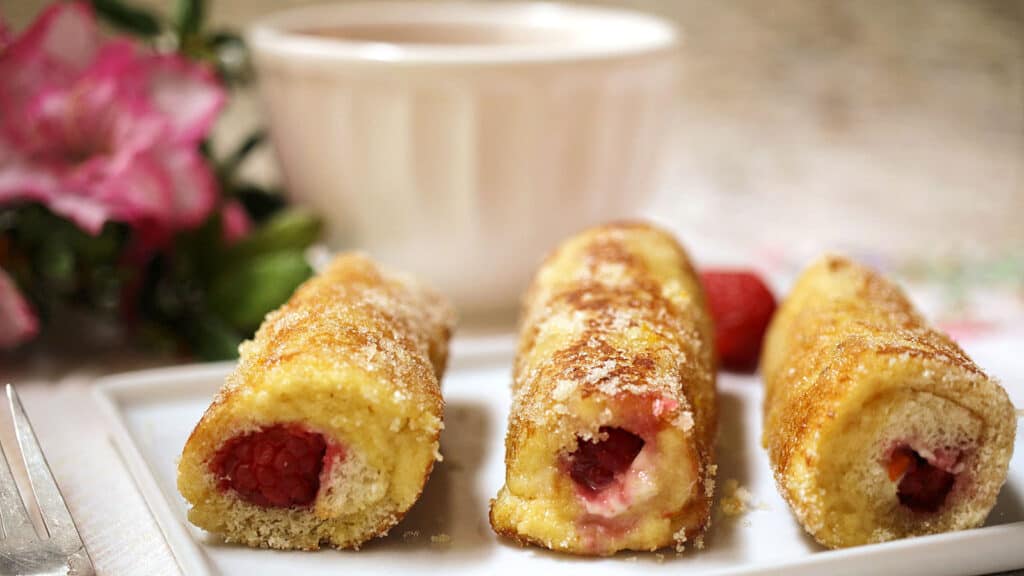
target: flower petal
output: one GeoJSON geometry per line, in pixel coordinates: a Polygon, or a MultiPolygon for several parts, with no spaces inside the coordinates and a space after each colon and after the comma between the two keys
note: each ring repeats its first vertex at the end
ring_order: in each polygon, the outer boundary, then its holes
{"type": "MultiPolygon", "coordinates": [[[[44,89],[69,85],[91,64],[100,46],[100,40],[96,23],[91,9],[85,4],[74,2],[57,2],[48,7],[27,30],[0,50],[0,110],[7,111],[23,110],[34,96],[44,89]]],[[[0,128],[7,131],[24,130],[24,119],[17,113],[0,115],[0,128]]]]}
{"type": "Polygon", "coordinates": [[[0,173],[0,202],[37,201],[92,233],[98,233],[107,220],[121,221],[152,232],[154,238],[168,238],[176,229],[197,226],[212,212],[217,201],[217,181],[210,167],[198,151],[198,141],[208,133],[225,100],[224,89],[208,68],[175,55],[156,55],[127,40],[101,41],[91,8],[82,2],[59,2],[46,9],[29,30],[0,49],[0,173]]]}
{"type": "Polygon", "coordinates": [[[202,155],[193,146],[179,145],[170,150],[160,151],[160,158],[172,179],[173,190],[172,198],[176,227],[189,228],[197,226],[213,211],[218,195],[218,186],[216,178],[202,155]]]}
{"type": "Polygon", "coordinates": [[[114,81],[117,85],[120,99],[134,103],[136,109],[146,108],[165,119],[174,139],[195,143],[206,135],[227,99],[224,88],[210,70],[203,64],[192,62],[176,54],[158,55],[140,51],[135,45],[124,41],[113,41],[104,46],[86,75],[86,80],[97,84],[114,81]]]}
{"type": "Polygon", "coordinates": [[[158,227],[162,233],[197,226],[210,214],[214,207],[217,195],[216,179],[205,160],[192,145],[172,144],[165,146],[158,146],[134,156],[131,161],[108,166],[104,178],[93,183],[93,197],[102,198],[103,203],[111,208],[115,220],[158,227]]]}
{"type": "Polygon", "coordinates": [[[146,64],[148,73],[147,88],[153,106],[167,116],[172,121],[172,128],[179,139],[190,142],[197,142],[207,134],[227,99],[223,87],[208,68],[200,64],[190,62],[178,55],[163,55],[148,60],[146,64]]]}
{"type": "Polygon", "coordinates": [[[107,221],[113,219],[111,207],[96,199],[87,196],[70,194],[57,194],[47,202],[48,208],[53,212],[67,218],[73,222],[80,228],[93,235],[98,235],[107,221]]]}
{"type": "Polygon", "coordinates": [[[0,15],[0,51],[4,50],[13,40],[13,36],[10,29],[6,23],[3,19],[2,15],[0,15]]]}
{"type": "Polygon", "coordinates": [[[250,218],[242,204],[236,200],[231,200],[223,205],[221,212],[222,235],[225,242],[230,245],[244,237],[251,231],[253,224],[250,218]]]}
{"type": "Polygon", "coordinates": [[[0,140],[0,205],[8,204],[19,201],[33,201],[42,203],[55,213],[62,215],[71,220],[82,229],[92,234],[98,234],[104,224],[110,217],[109,209],[104,203],[92,198],[78,194],[68,188],[68,182],[50,167],[29,162],[22,158],[0,140]]]}
{"type": "Polygon", "coordinates": [[[168,172],[157,154],[147,150],[121,162],[98,165],[98,171],[89,185],[93,194],[113,209],[115,220],[131,223],[146,222],[162,228],[171,228],[173,224],[173,177],[168,172]]]}
{"type": "Polygon", "coordinates": [[[71,72],[79,72],[85,69],[93,60],[100,45],[100,39],[95,18],[91,8],[84,2],[55,2],[45,9],[27,30],[12,42],[4,54],[6,59],[43,62],[49,67],[59,67],[71,72]]]}
{"type": "Polygon", "coordinates": [[[0,55],[0,77],[5,79],[0,85],[0,95],[11,101],[3,104],[13,104],[39,86],[63,84],[84,71],[94,60],[101,43],[95,18],[89,5],[77,2],[56,2],[49,6],[26,31],[9,43],[0,55]]]}
{"type": "Polygon", "coordinates": [[[0,267],[0,349],[12,348],[35,337],[39,330],[39,322],[31,306],[18,290],[10,276],[0,267]]]}

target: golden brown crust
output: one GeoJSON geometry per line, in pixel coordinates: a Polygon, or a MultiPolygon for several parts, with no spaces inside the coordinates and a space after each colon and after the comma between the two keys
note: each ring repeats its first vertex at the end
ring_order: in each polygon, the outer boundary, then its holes
{"type": "Polygon", "coordinates": [[[645,222],[632,221],[611,223],[591,229],[574,238],[581,245],[566,243],[549,256],[534,280],[525,299],[513,380],[514,403],[509,436],[516,436],[523,417],[541,425],[552,415],[546,409],[553,403],[549,392],[560,379],[576,382],[584,395],[625,391],[634,393],[663,392],[676,396],[682,406],[692,410],[700,434],[701,452],[710,453],[716,428],[717,411],[714,390],[714,355],[710,343],[712,330],[702,290],[686,254],[671,235],[645,222]],[[585,320],[571,343],[555,351],[548,362],[528,362],[542,324],[555,314],[579,312],[585,320]],[[673,273],[681,284],[675,289],[687,292],[682,306],[664,295],[664,282],[649,269],[641,257],[623,240],[628,238],[657,243],[672,250],[673,273]],[[663,346],[637,352],[613,343],[625,330],[640,326],[650,330],[663,346]],[[547,279],[543,273],[561,258],[575,259],[581,263],[574,277],[547,279]],[[616,285],[600,278],[602,267],[617,265],[623,267],[622,285],[616,285]],[[596,377],[587,377],[608,363],[612,368],[596,377]],[[668,358],[653,358],[654,351],[670,354],[668,358]]]}
{"type": "MultiPolygon", "coordinates": [[[[869,269],[838,256],[827,256],[806,269],[773,319],[766,337],[760,365],[765,387],[763,439],[781,492],[808,531],[824,544],[834,547],[934,531],[943,525],[964,527],[984,519],[1005,476],[1005,466],[1012,449],[1012,409],[1004,390],[986,376],[951,338],[929,326],[897,286],[869,269]],[[891,526],[872,526],[873,531],[839,528],[855,522],[829,510],[829,501],[841,490],[853,501],[850,487],[823,486],[823,467],[838,457],[827,450],[858,419],[857,410],[891,391],[903,389],[950,401],[987,420],[987,437],[973,439],[975,452],[979,478],[975,478],[978,504],[971,509],[965,505],[948,514],[967,520],[902,517],[891,526]]],[[[856,511],[882,505],[877,502],[845,504],[856,511]]],[[[887,497],[895,501],[894,487],[887,497]]]]}
{"type": "Polygon", "coordinates": [[[764,440],[778,474],[784,475],[796,450],[817,427],[816,419],[827,417],[831,407],[842,400],[851,380],[841,372],[866,353],[897,357],[904,354],[932,359],[959,370],[983,376],[982,372],[948,336],[928,326],[899,288],[871,270],[839,256],[829,256],[805,272],[770,326],[761,366],[762,375],[766,386],[764,408],[766,414],[764,440]],[[830,294],[823,289],[836,283],[843,283],[843,292],[830,294]]]}
{"type": "Polygon", "coordinates": [[[258,381],[261,372],[286,363],[301,362],[303,356],[334,357],[347,361],[370,349],[384,357],[373,366],[380,378],[407,388],[411,396],[423,399],[429,411],[441,413],[444,405],[439,383],[447,362],[447,344],[454,327],[454,313],[446,301],[434,292],[423,289],[411,279],[385,274],[368,258],[358,253],[349,253],[338,257],[323,271],[300,286],[289,300],[278,309],[268,314],[252,340],[244,342],[240,348],[239,363],[204,414],[204,419],[239,391],[258,381]],[[353,312],[362,321],[353,324],[353,312]]]}
{"type": "Polygon", "coordinates": [[[243,350],[237,373],[243,382],[249,372],[263,370],[314,350],[317,355],[347,357],[368,349],[384,357],[375,364],[376,372],[384,379],[406,386],[410,394],[428,399],[433,409],[444,406],[438,383],[446,362],[447,344],[453,325],[451,309],[435,293],[419,289],[412,280],[385,275],[372,261],[362,255],[352,254],[336,258],[327,269],[302,285],[285,305],[268,315],[251,344],[243,350]],[[358,324],[351,321],[355,316],[362,320],[358,324]]]}
{"type": "MultiPolygon", "coordinates": [[[[690,538],[702,532],[710,510],[710,490],[704,489],[711,476],[716,419],[715,372],[711,328],[701,288],[685,252],[670,234],[644,222],[621,222],[592,228],[566,241],[546,259],[525,296],[520,325],[520,338],[513,374],[513,400],[506,443],[506,467],[511,478],[526,442],[537,435],[574,439],[581,424],[571,405],[580,399],[637,397],[665,399],[671,407],[657,417],[686,432],[696,454],[696,493],[702,496],[671,513],[687,534],[690,538]]],[[[552,547],[551,543],[497,519],[493,502],[490,517],[495,531],[520,543],[552,547]]],[[[558,550],[583,554],[594,553],[566,544],[558,550]]],[[[653,547],[674,544],[671,535],[653,547]]]]}
{"type": "MultiPolygon", "coordinates": [[[[286,304],[268,315],[253,339],[241,345],[239,362],[188,439],[179,468],[179,489],[195,507],[190,516],[212,530],[224,530],[215,510],[229,510],[231,505],[216,490],[207,470],[207,461],[226,437],[284,418],[286,423],[315,412],[318,432],[340,435],[332,441],[361,446],[360,456],[370,459],[363,464],[347,457],[345,466],[360,466],[377,481],[380,474],[404,474],[401,482],[394,478],[382,484],[390,506],[377,512],[339,513],[337,527],[324,524],[333,518],[330,505],[317,502],[311,525],[322,531],[321,538],[337,547],[358,547],[362,542],[387,532],[405,513],[423,489],[436,457],[444,406],[439,381],[446,365],[448,340],[453,329],[454,315],[451,306],[440,296],[411,279],[381,270],[364,255],[352,253],[338,256],[325,270],[302,285],[286,304]],[[409,459],[392,470],[394,455],[382,455],[381,448],[389,441],[404,443],[395,449],[409,459]],[[359,438],[372,433],[375,439],[359,438]]],[[[249,526],[235,521],[225,538],[259,547],[316,549],[319,542],[295,533],[285,536],[279,528],[249,526]]],[[[266,512],[275,526],[283,526],[290,511],[266,512]]]]}

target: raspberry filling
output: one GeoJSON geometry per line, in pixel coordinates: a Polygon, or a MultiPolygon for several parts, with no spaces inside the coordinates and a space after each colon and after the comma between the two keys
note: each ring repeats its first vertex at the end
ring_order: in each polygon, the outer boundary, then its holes
{"type": "Polygon", "coordinates": [[[901,447],[894,451],[888,464],[888,474],[891,481],[898,481],[897,494],[900,504],[915,512],[937,512],[943,504],[955,481],[955,474],[933,465],[910,447],[901,447]]]}
{"type": "Polygon", "coordinates": [[[594,492],[599,491],[611,484],[616,476],[626,471],[644,446],[644,440],[631,432],[615,427],[601,427],[598,432],[606,438],[598,441],[578,442],[578,448],[568,456],[570,477],[580,486],[594,492]]]}
{"type": "Polygon", "coordinates": [[[306,431],[296,426],[275,425],[256,431],[237,436],[225,442],[215,455],[210,465],[213,472],[218,477],[218,487],[223,490],[232,489],[245,501],[264,507],[283,507],[306,506],[312,503],[320,487],[320,476],[327,448],[325,440],[321,434],[306,431]]]}

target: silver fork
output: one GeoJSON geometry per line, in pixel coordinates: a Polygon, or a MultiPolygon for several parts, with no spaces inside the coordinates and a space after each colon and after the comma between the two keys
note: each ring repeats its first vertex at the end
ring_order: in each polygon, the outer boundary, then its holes
{"type": "Polygon", "coordinates": [[[12,386],[7,384],[6,391],[18,441],[34,495],[44,522],[46,535],[38,535],[26,510],[14,479],[6,452],[0,460],[0,555],[0,575],[39,576],[46,575],[91,576],[95,574],[93,566],[57,485],[54,480],[20,400],[12,386]]]}

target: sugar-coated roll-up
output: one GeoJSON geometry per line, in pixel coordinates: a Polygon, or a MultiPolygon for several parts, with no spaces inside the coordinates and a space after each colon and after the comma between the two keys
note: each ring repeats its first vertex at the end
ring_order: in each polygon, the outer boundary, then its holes
{"type": "Polygon", "coordinates": [[[268,315],[253,339],[240,346],[240,360],[185,444],[178,471],[178,489],[191,505],[189,521],[234,543],[281,549],[315,549],[324,544],[340,548],[356,548],[368,539],[385,534],[418,499],[438,455],[443,405],[439,382],[444,369],[453,318],[452,308],[439,296],[408,278],[386,273],[363,255],[348,254],[337,257],[324,272],[304,283],[284,306],[268,315]]]}
{"type": "Polygon", "coordinates": [[[716,423],[715,368],[711,326],[700,285],[683,250],[669,233],[644,223],[621,223],[592,228],[564,242],[539,270],[525,299],[513,379],[513,399],[506,442],[506,483],[491,504],[490,519],[495,532],[520,542],[576,554],[609,555],[621,550],[653,550],[668,546],[682,547],[688,538],[700,544],[709,519],[714,470],[713,445],[716,423]]]}
{"type": "Polygon", "coordinates": [[[1006,477],[1016,429],[1015,411],[1002,387],[985,375],[949,337],[927,325],[898,287],[871,270],[838,256],[828,256],[807,268],[776,315],[767,334],[760,367],[766,386],[763,438],[780,491],[807,532],[824,545],[835,548],[974,527],[983,524],[1006,477]]]}

